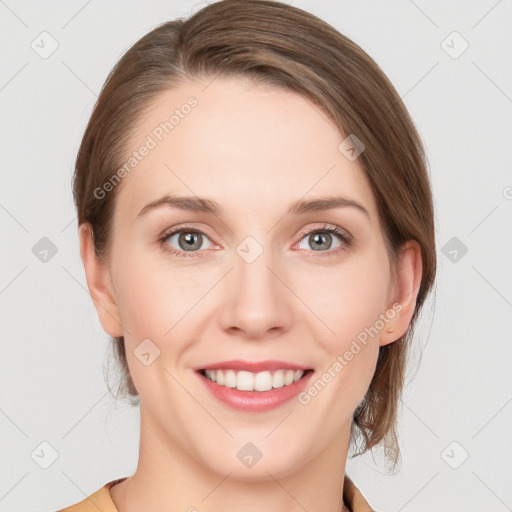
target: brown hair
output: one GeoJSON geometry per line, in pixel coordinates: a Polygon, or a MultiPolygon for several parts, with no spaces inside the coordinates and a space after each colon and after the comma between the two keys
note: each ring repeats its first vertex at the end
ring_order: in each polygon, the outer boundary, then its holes
{"type": "MultiPolygon", "coordinates": [[[[78,214],[78,226],[87,221],[92,229],[96,255],[103,261],[108,260],[112,231],[112,223],[117,187],[100,199],[95,194],[115,173],[123,162],[128,139],[150,104],[161,93],[191,79],[212,79],[217,76],[248,76],[257,82],[286,88],[299,93],[323,109],[344,135],[355,134],[366,148],[358,160],[370,182],[377,203],[381,224],[394,272],[402,245],[409,239],[417,240],[421,248],[423,271],[415,309],[408,331],[399,340],[380,348],[376,370],[366,395],[353,416],[352,441],[360,441],[360,454],[382,443],[388,458],[395,466],[399,456],[396,428],[398,405],[404,383],[407,354],[419,312],[434,282],[436,270],[436,257],[433,204],[422,142],[407,111],[393,86],[378,66],[360,47],[324,21],[300,9],[278,2],[263,0],[222,0],[207,6],[190,17],[161,24],[139,40],[122,56],[107,78],[87,126],[77,157],[73,192],[78,214]]],[[[122,379],[118,392],[137,398],[137,392],[128,370],[123,336],[114,339],[114,354],[118,361],[122,379]]]]}

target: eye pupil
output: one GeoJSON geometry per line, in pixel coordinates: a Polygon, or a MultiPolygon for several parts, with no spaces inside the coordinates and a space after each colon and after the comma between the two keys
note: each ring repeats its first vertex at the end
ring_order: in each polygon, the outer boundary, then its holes
{"type": "Polygon", "coordinates": [[[191,250],[198,249],[201,247],[201,243],[197,244],[197,240],[199,239],[200,234],[198,233],[187,232],[183,234],[179,237],[180,246],[182,241],[186,242],[185,243],[185,250],[191,250]]]}
{"type": "Polygon", "coordinates": [[[323,248],[328,248],[330,244],[329,242],[330,242],[331,235],[327,233],[326,234],[316,233],[314,234],[313,235],[314,244],[313,246],[315,251],[318,247],[322,248],[322,243],[326,238],[327,240],[327,247],[323,248]],[[318,245],[317,244],[316,246],[317,242],[321,242],[318,245]]]}
{"type": "MultiPolygon", "coordinates": [[[[181,229],[183,230],[177,230],[163,237],[161,240],[166,242],[175,236],[178,236],[177,243],[179,247],[172,251],[174,254],[183,255],[187,252],[192,253],[200,251],[202,247],[203,237],[209,238],[201,231],[181,229]]],[[[308,236],[304,236],[303,240],[309,240],[309,248],[315,252],[327,252],[331,251],[333,240],[333,235],[340,239],[341,245],[344,244],[350,246],[350,242],[335,230],[326,226],[324,229],[310,232],[308,236]]]]}

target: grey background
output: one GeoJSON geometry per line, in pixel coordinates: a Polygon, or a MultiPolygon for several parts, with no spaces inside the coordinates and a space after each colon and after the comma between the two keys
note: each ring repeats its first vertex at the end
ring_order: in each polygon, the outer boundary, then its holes
{"type": "MultiPolygon", "coordinates": [[[[347,471],[377,511],[512,511],[512,449],[511,236],[512,197],[511,152],[512,72],[511,1],[314,1],[293,0],[293,4],[320,16],[362,46],[388,74],[414,118],[428,151],[437,218],[438,274],[435,300],[429,299],[417,332],[400,420],[402,467],[398,475],[386,475],[379,452],[348,461],[347,471]]],[[[138,455],[138,411],[109,397],[103,374],[109,347],[90,298],[80,257],[71,187],[74,160],[85,125],[106,76],[121,54],[156,24],[194,12],[204,3],[185,1],[0,1],[1,74],[0,83],[2,185],[0,189],[1,254],[0,309],[2,331],[0,366],[0,511],[49,511],[80,501],[110,480],[134,473],[138,455]],[[58,251],[43,262],[35,254],[49,243],[41,238],[47,237],[58,251]],[[59,47],[45,59],[39,52],[50,50],[54,38],[59,47]],[[51,462],[54,449],[58,458],[45,470],[41,466],[51,462]]]]}

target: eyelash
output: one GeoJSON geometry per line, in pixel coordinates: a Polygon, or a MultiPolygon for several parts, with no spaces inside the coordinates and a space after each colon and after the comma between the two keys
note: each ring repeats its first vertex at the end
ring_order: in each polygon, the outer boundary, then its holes
{"type": "MultiPolygon", "coordinates": [[[[187,255],[187,251],[179,251],[171,247],[165,243],[169,238],[175,234],[184,232],[200,234],[208,238],[208,235],[199,229],[193,228],[180,227],[180,228],[168,231],[158,239],[160,246],[167,252],[175,256],[182,257],[198,257],[197,253],[203,251],[190,251],[187,255]]],[[[353,241],[352,237],[337,227],[326,224],[322,227],[303,232],[300,235],[300,240],[309,235],[327,232],[338,236],[343,243],[345,248],[349,248],[353,245],[353,241]]],[[[335,249],[327,251],[310,251],[318,253],[321,256],[331,256],[344,248],[342,246],[335,249]]]]}

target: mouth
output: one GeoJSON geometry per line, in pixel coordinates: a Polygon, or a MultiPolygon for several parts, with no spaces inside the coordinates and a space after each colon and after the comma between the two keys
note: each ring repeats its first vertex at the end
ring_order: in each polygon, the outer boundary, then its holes
{"type": "Polygon", "coordinates": [[[195,372],[211,395],[223,404],[240,411],[253,412],[264,412],[282,406],[296,396],[304,389],[314,372],[311,368],[296,366],[286,363],[272,362],[272,364],[256,363],[227,362],[203,368],[196,369],[195,372]]]}
{"type": "Polygon", "coordinates": [[[198,371],[202,376],[218,385],[242,391],[248,391],[265,392],[270,390],[289,386],[301,380],[308,372],[312,372],[312,369],[302,370],[285,369],[271,370],[266,370],[256,373],[248,371],[231,369],[202,369],[198,371]]]}

